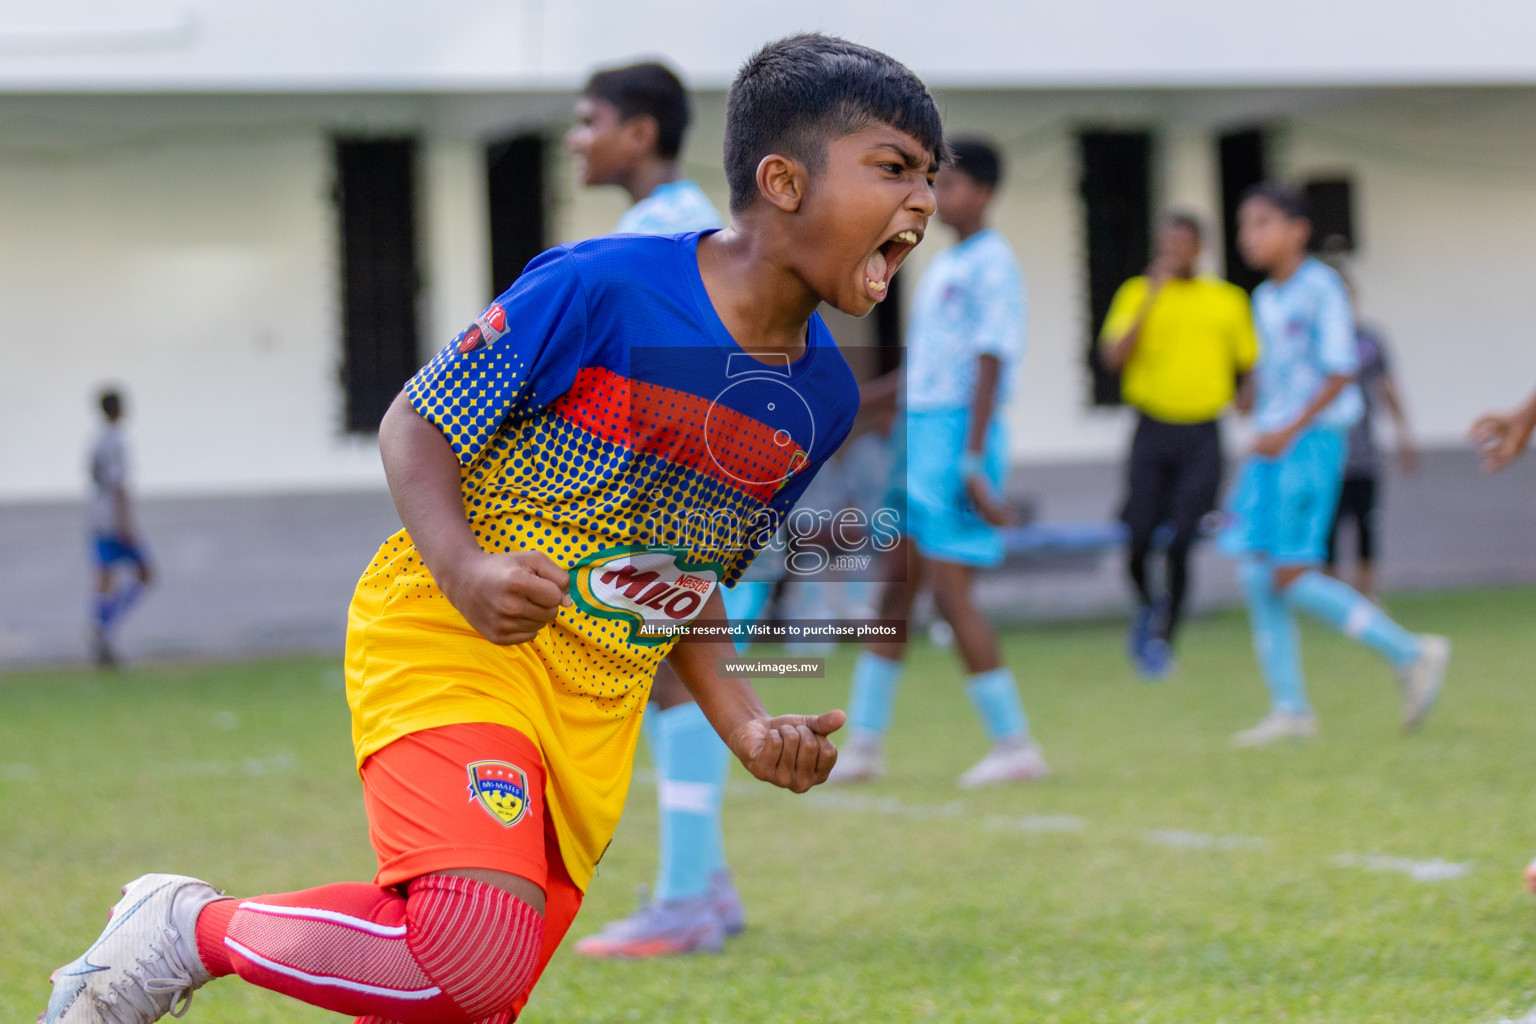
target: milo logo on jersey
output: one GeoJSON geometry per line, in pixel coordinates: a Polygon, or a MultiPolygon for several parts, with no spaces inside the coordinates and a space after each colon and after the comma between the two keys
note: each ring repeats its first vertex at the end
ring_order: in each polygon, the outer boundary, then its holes
{"type": "Polygon", "coordinates": [[[708,598],[720,584],[722,568],[714,563],[688,561],[687,551],[679,549],[631,547],[602,551],[579,562],[572,570],[572,598],[583,611],[598,617],[626,622],[629,626],[629,642],[649,646],[664,644],[670,639],[664,631],[655,637],[641,634],[643,625],[681,625],[691,621],[701,612],[708,598]]]}

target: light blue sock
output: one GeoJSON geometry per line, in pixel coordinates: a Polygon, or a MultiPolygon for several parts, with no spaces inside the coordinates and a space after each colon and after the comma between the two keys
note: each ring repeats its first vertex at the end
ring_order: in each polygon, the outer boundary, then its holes
{"type": "Polygon", "coordinates": [[[654,776],[659,787],[663,762],[661,750],[662,739],[658,724],[658,718],[663,710],[653,701],[647,703],[642,716],[641,726],[650,756],[654,776]]]}
{"type": "Polygon", "coordinates": [[[1246,559],[1239,567],[1238,573],[1247,601],[1255,651],[1263,677],[1271,695],[1273,709],[1299,715],[1312,714],[1305,691],[1295,622],[1287,606],[1273,585],[1272,571],[1267,564],[1246,559]]]}
{"type": "Polygon", "coordinates": [[[994,744],[1004,740],[1023,738],[1028,735],[1028,722],[1013,674],[1006,666],[973,675],[967,684],[967,694],[976,712],[982,721],[989,738],[994,744]]]}
{"type": "Polygon", "coordinates": [[[1418,659],[1421,649],[1419,637],[1393,621],[1384,611],[1346,584],[1315,570],[1308,570],[1286,589],[1284,596],[1289,603],[1308,612],[1344,635],[1360,641],[1389,660],[1394,667],[1401,668],[1418,659]]]}
{"type": "Polygon", "coordinates": [[[894,703],[903,667],[903,662],[880,657],[868,651],[860,654],[854,669],[849,704],[850,735],[881,737],[889,731],[894,703]]]}
{"type": "Polygon", "coordinates": [[[708,889],[713,873],[725,867],[720,815],[721,800],[729,763],[729,751],[695,702],[660,711],[655,717],[660,738],[657,780],[660,821],[660,851],[655,899],[673,900],[699,895],[708,889]]]}

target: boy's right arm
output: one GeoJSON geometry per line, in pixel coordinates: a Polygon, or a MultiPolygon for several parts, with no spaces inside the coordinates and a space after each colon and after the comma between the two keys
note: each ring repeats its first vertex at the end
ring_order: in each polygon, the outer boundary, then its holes
{"type": "Polygon", "coordinates": [[[1509,412],[1484,414],[1473,425],[1469,433],[1471,440],[1481,449],[1484,471],[1494,472],[1503,468],[1516,459],[1524,450],[1536,426],[1536,393],[1522,407],[1509,412]]]}
{"type": "MultiPolygon", "coordinates": [[[[1113,328],[1116,320],[1123,320],[1124,314],[1121,309],[1114,308],[1121,303],[1112,302],[1110,315],[1106,317],[1106,323],[1112,325],[1102,342],[1101,357],[1104,367],[1113,372],[1120,372],[1129,361],[1139,343],[1142,331],[1154,304],[1169,275],[1162,262],[1154,261],[1145,274],[1145,292],[1128,326],[1116,333],[1113,328]]],[[[1122,284],[1122,292],[1115,297],[1122,302],[1129,296],[1124,291],[1126,286],[1122,284]]]]}
{"type": "Polygon", "coordinates": [[[460,462],[442,431],[418,414],[403,391],[392,404],[380,425],[379,442],[391,495],[404,526],[440,590],[473,627],[494,644],[507,645],[527,642],[557,616],[561,606],[570,606],[568,574],[540,551],[490,553],[483,550],[470,529],[464,512],[460,462]]]}
{"type": "MultiPolygon", "coordinates": [[[[747,678],[721,675],[722,664],[738,655],[731,641],[683,637],[674,646],[667,660],[723,741],[754,777],[800,794],[827,780],[838,754],[829,737],[844,725],[847,717],[840,709],[816,715],[770,715],[747,678]]],[[[702,621],[728,622],[718,587],[699,614],[702,621]]]]}

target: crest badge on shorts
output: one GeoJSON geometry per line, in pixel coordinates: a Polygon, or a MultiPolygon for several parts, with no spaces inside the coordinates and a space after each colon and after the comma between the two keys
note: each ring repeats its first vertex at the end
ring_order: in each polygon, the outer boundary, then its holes
{"type": "Polygon", "coordinates": [[[467,764],[470,797],[503,825],[509,827],[516,825],[525,816],[530,802],[526,772],[516,766],[504,761],[480,761],[467,764]]]}

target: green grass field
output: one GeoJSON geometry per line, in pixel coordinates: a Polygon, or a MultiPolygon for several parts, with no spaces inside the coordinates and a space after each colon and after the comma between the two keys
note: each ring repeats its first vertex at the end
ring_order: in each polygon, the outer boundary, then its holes
{"type": "MultiPolygon", "coordinates": [[[[899,704],[889,779],[875,786],[794,797],[738,775],[726,799],[727,845],[749,908],[750,929],[721,955],[642,963],[589,963],[562,951],[539,986],[524,1021],[1048,1021],[1181,1022],[1296,1021],[1484,1024],[1525,1013],[1536,1000],[1536,912],[1518,877],[1536,847],[1532,740],[1536,735],[1536,589],[1398,599],[1391,605],[1410,626],[1446,632],[1458,643],[1446,698],[1421,735],[1401,737],[1390,674],[1368,654],[1316,628],[1305,632],[1306,664],[1324,735],[1309,746],[1230,751],[1227,735],[1258,720],[1265,705],[1240,614],[1223,614],[1189,626],[1176,680],[1141,686],[1122,661],[1118,626],[1063,626],[1011,632],[1006,648],[1057,776],[1040,784],[961,794],[953,781],[983,747],[949,652],[916,648],[899,704]],[[1437,860],[1466,869],[1457,877],[1420,880],[1401,870],[1437,860]]],[[[196,873],[237,894],[293,889],[372,873],[337,663],[316,659],[136,670],[111,678],[65,672],[9,675],[0,689],[0,1021],[31,1021],[46,1000],[48,970],[76,955],[98,930],[121,882],[149,869],[196,873]]],[[[583,935],[632,908],[635,888],[655,870],[654,791],[642,780],[572,934],[583,935]]],[[[198,993],[190,1021],[300,1022],[338,1019],[230,980],[198,993]]],[[[774,710],[820,710],[844,703],[852,650],[830,660],[827,680],[763,684],[774,710]]]]}

